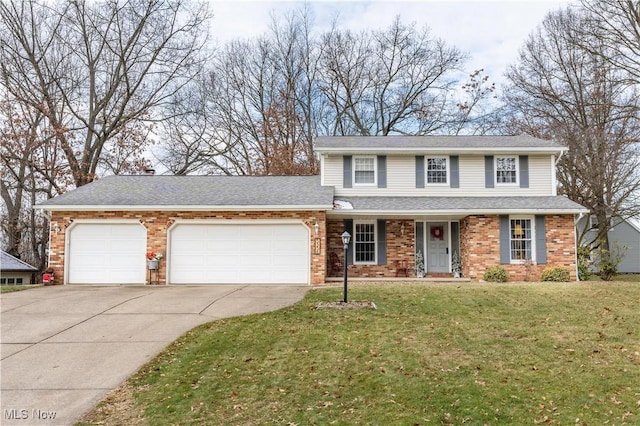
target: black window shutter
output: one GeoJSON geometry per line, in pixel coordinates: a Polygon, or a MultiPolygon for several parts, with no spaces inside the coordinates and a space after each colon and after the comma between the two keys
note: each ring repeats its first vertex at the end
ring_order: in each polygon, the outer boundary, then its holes
{"type": "Polygon", "coordinates": [[[536,249],[536,263],[541,264],[547,264],[546,236],[546,232],[545,215],[536,215],[535,218],[536,249]]]}
{"type": "Polygon", "coordinates": [[[344,225],[345,231],[349,233],[351,237],[348,248],[347,263],[349,265],[353,264],[354,255],[353,251],[354,245],[354,238],[355,240],[353,221],[352,219],[345,219],[344,221],[344,225]]]}
{"type": "Polygon", "coordinates": [[[343,156],[343,187],[346,188],[351,188],[352,186],[352,156],[343,156]]]}
{"type": "Polygon", "coordinates": [[[387,170],[386,163],[387,156],[378,156],[377,158],[378,188],[386,188],[387,184],[387,170]]]}
{"type": "Polygon", "coordinates": [[[452,188],[459,188],[459,157],[457,156],[451,156],[449,157],[450,165],[450,181],[451,179],[450,186],[452,188]]]}
{"type": "Polygon", "coordinates": [[[520,181],[520,188],[529,188],[529,167],[528,156],[519,156],[520,181]]]}
{"type": "Polygon", "coordinates": [[[419,221],[415,224],[416,228],[415,232],[416,250],[416,254],[420,251],[423,255],[426,254],[424,248],[424,222],[420,221],[419,221]]]}
{"type": "Polygon", "coordinates": [[[416,188],[424,188],[425,186],[425,172],[424,163],[425,159],[424,156],[416,156],[415,158],[416,172],[416,188]]]}
{"type": "Polygon", "coordinates": [[[494,160],[493,156],[485,156],[485,187],[488,188],[494,188],[494,160]]]}
{"type": "Polygon", "coordinates": [[[505,264],[510,264],[510,225],[509,216],[505,215],[499,215],[500,223],[500,263],[505,264]]]}
{"type": "Polygon", "coordinates": [[[387,262],[386,257],[386,220],[380,218],[377,222],[377,265],[386,265],[387,262]]]}

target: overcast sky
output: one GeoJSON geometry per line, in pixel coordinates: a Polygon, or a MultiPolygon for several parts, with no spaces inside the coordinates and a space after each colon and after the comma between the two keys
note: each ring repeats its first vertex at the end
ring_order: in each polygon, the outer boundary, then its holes
{"type": "MultiPolygon", "coordinates": [[[[469,72],[483,67],[493,81],[500,83],[507,66],[515,62],[519,49],[529,34],[540,24],[547,12],[575,3],[569,0],[491,1],[433,1],[429,0],[411,1],[316,1],[307,2],[312,6],[316,28],[321,31],[328,29],[337,14],[339,27],[356,31],[364,29],[379,29],[388,27],[396,15],[400,16],[403,23],[416,23],[417,27],[429,26],[433,34],[470,55],[466,68],[469,72]]],[[[265,32],[269,23],[271,11],[282,12],[299,7],[303,1],[285,1],[209,0],[213,11],[212,36],[220,42],[235,38],[248,38],[265,32]]]]}

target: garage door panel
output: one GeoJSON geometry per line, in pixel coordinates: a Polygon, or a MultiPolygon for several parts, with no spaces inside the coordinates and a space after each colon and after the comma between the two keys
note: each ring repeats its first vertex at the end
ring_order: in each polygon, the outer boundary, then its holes
{"type": "Polygon", "coordinates": [[[304,284],[308,283],[309,264],[309,245],[307,228],[300,224],[178,224],[171,232],[170,239],[169,282],[173,284],[225,284],[229,283],[304,284]]]}
{"type": "Polygon", "coordinates": [[[144,284],[146,280],[146,264],[145,260],[146,240],[146,229],[138,224],[79,223],[70,229],[69,240],[68,271],[69,270],[68,282],[72,284],[144,284]]]}

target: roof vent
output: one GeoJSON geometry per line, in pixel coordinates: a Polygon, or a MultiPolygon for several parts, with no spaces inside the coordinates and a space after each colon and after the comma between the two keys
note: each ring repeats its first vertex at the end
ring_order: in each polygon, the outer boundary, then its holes
{"type": "Polygon", "coordinates": [[[144,170],[144,174],[150,176],[155,175],[155,169],[151,168],[147,168],[145,169],[144,170]]]}

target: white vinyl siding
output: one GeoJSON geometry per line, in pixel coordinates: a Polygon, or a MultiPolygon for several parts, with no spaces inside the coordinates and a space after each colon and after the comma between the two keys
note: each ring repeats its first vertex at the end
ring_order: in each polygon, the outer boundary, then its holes
{"type": "Polygon", "coordinates": [[[459,188],[451,188],[447,185],[431,185],[427,183],[425,188],[416,188],[415,173],[415,156],[405,155],[387,155],[387,183],[386,188],[380,188],[373,186],[359,186],[351,188],[343,188],[343,171],[342,156],[334,155],[324,157],[324,184],[328,186],[334,186],[336,197],[361,196],[499,196],[520,195],[543,196],[554,195],[551,163],[547,155],[529,155],[529,188],[522,188],[511,185],[505,185],[494,188],[485,188],[484,155],[459,155],[459,188]]]}

